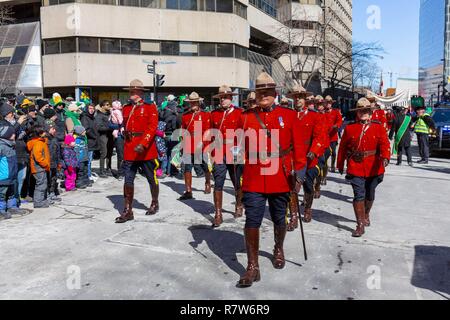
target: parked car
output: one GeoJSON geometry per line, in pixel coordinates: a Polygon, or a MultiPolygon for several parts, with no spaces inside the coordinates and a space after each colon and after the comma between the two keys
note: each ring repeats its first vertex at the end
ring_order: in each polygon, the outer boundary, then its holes
{"type": "Polygon", "coordinates": [[[450,151],[450,107],[439,106],[441,107],[435,107],[431,115],[436,125],[436,130],[430,134],[430,152],[434,154],[443,151],[450,151]]]}

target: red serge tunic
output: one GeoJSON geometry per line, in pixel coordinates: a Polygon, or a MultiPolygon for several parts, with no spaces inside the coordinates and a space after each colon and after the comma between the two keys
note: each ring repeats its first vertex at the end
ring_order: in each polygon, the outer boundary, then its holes
{"type": "Polygon", "coordinates": [[[372,120],[380,122],[383,126],[386,126],[387,122],[386,114],[384,110],[380,109],[376,109],[373,113],[372,118],[372,120]]]}
{"type": "Polygon", "coordinates": [[[242,191],[247,192],[261,193],[263,194],[284,193],[290,191],[289,180],[289,174],[291,173],[293,161],[292,154],[292,149],[294,145],[293,136],[293,131],[296,113],[293,110],[277,106],[268,111],[264,111],[259,108],[244,112],[241,117],[240,126],[244,131],[246,135],[246,157],[243,174],[243,180],[242,191]],[[255,114],[257,112],[262,121],[271,133],[269,137],[263,129],[255,114]],[[264,152],[268,156],[264,160],[264,152]]]}
{"type": "MultiPolygon", "coordinates": [[[[223,143],[218,146],[215,146],[215,151],[214,149],[211,153],[213,159],[217,156],[219,161],[223,161],[220,156],[221,154],[226,159],[233,159],[231,148],[238,145],[237,139],[234,134],[239,125],[240,118],[242,113],[242,109],[232,106],[228,110],[221,109],[215,110],[211,112],[211,128],[219,130],[221,132],[223,139],[223,143]],[[230,129],[233,134],[230,138],[229,134],[231,133],[226,131],[230,129]]],[[[214,141],[218,137],[214,138],[214,137],[210,140],[214,141]]]]}
{"type": "Polygon", "coordinates": [[[385,128],[378,122],[371,122],[365,125],[359,122],[355,122],[346,126],[340,145],[338,154],[337,165],[338,170],[343,172],[346,159],[347,161],[347,173],[354,176],[367,178],[378,176],[384,174],[385,170],[383,159],[390,159],[391,152],[390,145],[385,128]],[[356,152],[366,153],[361,162],[355,161],[355,156],[349,157],[356,152]],[[362,134],[364,129],[366,133],[362,134]]]}
{"type": "Polygon", "coordinates": [[[331,109],[331,110],[328,114],[328,115],[330,119],[331,126],[331,130],[329,134],[330,138],[330,142],[337,142],[338,140],[338,132],[343,123],[343,121],[341,113],[339,109],[331,109]]]}
{"type": "Polygon", "coordinates": [[[155,135],[158,124],[158,114],[156,106],[152,104],[141,103],[134,106],[129,104],[123,107],[123,112],[125,128],[125,135],[131,137],[125,139],[124,154],[124,160],[129,161],[145,161],[157,159],[158,155],[155,140],[155,135]],[[144,146],[145,151],[141,154],[139,154],[134,151],[135,147],[140,144],[144,146]]]}
{"type": "Polygon", "coordinates": [[[190,112],[183,114],[182,119],[182,129],[188,130],[190,137],[185,134],[183,135],[184,143],[191,143],[188,146],[184,145],[183,148],[183,154],[194,154],[197,148],[203,143],[203,149],[206,145],[205,136],[204,137],[205,132],[209,130],[211,125],[211,118],[209,113],[202,111],[194,113],[190,112]]]}
{"type": "Polygon", "coordinates": [[[295,122],[294,131],[295,149],[294,147],[295,170],[302,170],[307,164],[307,169],[311,169],[318,165],[318,158],[323,155],[327,146],[326,145],[328,138],[325,131],[325,127],[320,120],[320,116],[316,111],[306,110],[302,112],[296,112],[297,117],[295,122]],[[313,152],[316,156],[314,160],[307,163],[306,156],[309,152],[313,152]]]}

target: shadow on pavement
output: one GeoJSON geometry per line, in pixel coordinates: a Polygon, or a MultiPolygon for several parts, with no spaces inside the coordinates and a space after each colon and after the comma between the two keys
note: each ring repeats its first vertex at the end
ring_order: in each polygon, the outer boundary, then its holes
{"type": "MultiPolygon", "coordinates": [[[[118,211],[118,212],[122,212],[122,211],[124,207],[124,199],[123,195],[108,195],[107,197],[114,205],[114,209],[118,211]]],[[[147,210],[148,208],[147,206],[139,202],[138,200],[134,199],[133,204],[133,209],[143,210],[147,210]]]]}
{"type": "Polygon", "coordinates": [[[195,225],[188,228],[188,230],[192,233],[193,241],[189,243],[194,249],[197,252],[208,260],[207,256],[197,250],[197,248],[201,243],[205,242],[210,250],[219,258],[233,271],[239,275],[241,275],[246,272],[246,268],[238,262],[237,253],[245,253],[245,243],[243,235],[234,232],[217,229],[212,230],[210,226],[202,225],[195,225]]]}
{"type": "Polygon", "coordinates": [[[330,225],[342,230],[348,231],[348,232],[352,233],[354,230],[348,226],[342,225],[338,222],[352,222],[356,223],[356,221],[354,220],[348,219],[344,217],[333,214],[320,210],[314,210],[313,208],[313,221],[318,221],[318,222],[330,225]]]}
{"type": "Polygon", "coordinates": [[[450,292],[450,247],[436,246],[415,246],[415,254],[412,278],[411,279],[411,284],[416,287],[429,290],[449,300],[450,292]]]}
{"type": "Polygon", "coordinates": [[[346,195],[333,192],[326,190],[321,190],[321,195],[330,199],[338,200],[339,201],[343,201],[349,203],[353,203],[353,198],[346,195]]]}
{"type": "MultiPolygon", "coordinates": [[[[170,188],[181,196],[185,191],[185,186],[184,182],[180,183],[179,183],[175,181],[160,181],[160,184],[162,184],[170,188]]],[[[195,188],[192,188],[194,197],[195,197],[195,192],[202,192],[202,194],[204,190],[199,190],[195,188]]]]}

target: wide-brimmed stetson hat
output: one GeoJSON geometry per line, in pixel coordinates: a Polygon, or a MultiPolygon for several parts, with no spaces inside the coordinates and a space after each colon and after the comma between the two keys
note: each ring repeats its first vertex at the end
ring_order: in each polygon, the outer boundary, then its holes
{"type": "Polygon", "coordinates": [[[258,90],[271,89],[275,89],[282,88],[281,86],[277,86],[276,82],[275,81],[268,73],[264,72],[263,72],[257,77],[255,87],[253,90],[258,91],[258,90]]]}
{"type": "Polygon", "coordinates": [[[305,98],[311,95],[312,95],[312,93],[307,91],[302,85],[298,84],[296,84],[293,88],[286,96],[289,98],[294,98],[296,97],[305,98]]]}
{"type": "Polygon", "coordinates": [[[318,104],[325,104],[326,101],[325,100],[323,97],[324,96],[318,95],[315,97],[315,102],[318,104]]]}
{"type": "Polygon", "coordinates": [[[197,92],[192,92],[188,97],[188,98],[183,101],[190,102],[200,102],[204,100],[204,98],[201,98],[197,92]]]}
{"type": "Polygon", "coordinates": [[[145,89],[142,81],[138,79],[135,79],[131,81],[129,87],[125,88],[122,89],[126,90],[130,90],[128,91],[134,90],[149,91],[149,89],[145,89]]]}
{"type": "Polygon", "coordinates": [[[350,109],[350,111],[354,111],[369,110],[374,110],[375,108],[371,106],[371,102],[366,98],[360,98],[357,103],[356,108],[352,109],[350,109]]]}
{"type": "Polygon", "coordinates": [[[231,88],[231,87],[227,85],[223,85],[219,87],[219,92],[218,94],[213,96],[213,98],[220,98],[224,96],[230,96],[228,95],[234,96],[238,95],[238,93],[234,93],[231,88]]]}
{"type": "Polygon", "coordinates": [[[245,100],[243,100],[243,102],[249,104],[247,103],[254,102],[256,101],[256,94],[255,92],[251,92],[247,95],[247,99],[245,100]]]}
{"type": "Polygon", "coordinates": [[[365,98],[370,102],[372,102],[370,103],[376,102],[376,98],[375,95],[374,95],[370,92],[367,93],[365,98]]]}
{"type": "Polygon", "coordinates": [[[328,94],[325,98],[325,101],[328,103],[334,103],[337,101],[335,100],[329,95],[328,94]]]}

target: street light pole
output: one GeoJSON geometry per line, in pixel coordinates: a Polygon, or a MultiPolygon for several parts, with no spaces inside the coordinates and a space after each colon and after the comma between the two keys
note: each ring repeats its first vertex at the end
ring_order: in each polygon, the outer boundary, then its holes
{"type": "Polygon", "coordinates": [[[153,71],[154,69],[153,76],[153,89],[154,99],[153,99],[156,105],[158,105],[157,96],[157,86],[156,69],[156,64],[157,64],[156,60],[153,60],[153,71]]]}

